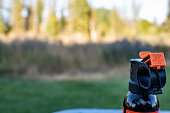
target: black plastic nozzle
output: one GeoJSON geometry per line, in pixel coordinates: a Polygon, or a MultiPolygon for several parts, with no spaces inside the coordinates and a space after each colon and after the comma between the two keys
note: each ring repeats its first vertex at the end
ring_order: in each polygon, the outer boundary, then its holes
{"type": "MultiPolygon", "coordinates": [[[[145,63],[143,59],[131,59],[131,65],[130,76],[129,87],[129,91],[136,94],[162,94],[162,88],[165,86],[166,82],[166,78],[165,67],[163,67],[155,68],[151,67],[151,63],[145,63]]],[[[157,60],[158,63],[159,59],[159,57],[157,60]]]]}

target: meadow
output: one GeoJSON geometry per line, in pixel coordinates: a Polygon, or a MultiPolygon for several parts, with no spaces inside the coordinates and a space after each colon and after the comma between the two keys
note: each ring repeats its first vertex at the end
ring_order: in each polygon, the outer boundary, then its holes
{"type": "MultiPolygon", "coordinates": [[[[0,79],[0,113],[51,113],[57,111],[66,109],[79,108],[108,108],[121,109],[122,107],[123,99],[126,94],[128,90],[128,82],[129,78],[127,74],[122,76],[116,76],[108,79],[96,80],[61,80],[63,81],[53,80],[38,79],[33,78],[1,76],[0,79]]],[[[160,102],[160,106],[162,110],[170,110],[169,105],[170,107],[170,82],[169,80],[170,70],[168,65],[167,70],[167,82],[166,86],[163,90],[163,95],[158,95],[160,102]]]]}
{"type": "Polygon", "coordinates": [[[0,42],[0,75],[5,75],[9,76],[18,75],[41,75],[43,74],[50,75],[58,73],[69,72],[75,71],[92,72],[109,68],[113,68],[119,65],[123,65],[129,62],[129,58],[139,58],[139,52],[143,51],[160,52],[164,52],[166,59],[170,59],[170,48],[167,46],[152,46],[146,43],[143,43],[139,41],[135,40],[131,42],[125,39],[125,40],[118,41],[110,43],[95,43],[79,44],[65,45],[59,42],[52,44],[44,41],[40,41],[35,39],[36,40],[23,40],[25,41],[14,40],[13,42],[9,43],[0,42]]]}

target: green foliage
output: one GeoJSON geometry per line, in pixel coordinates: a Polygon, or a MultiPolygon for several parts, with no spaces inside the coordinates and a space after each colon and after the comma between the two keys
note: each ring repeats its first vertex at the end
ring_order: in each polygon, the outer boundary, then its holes
{"type": "Polygon", "coordinates": [[[25,20],[21,15],[21,11],[23,10],[24,6],[21,2],[20,0],[13,0],[14,4],[13,13],[13,21],[12,26],[13,24],[12,29],[15,31],[24,31],[25,29],[25,20]]]}
{"type": "Polygon", "coordinates": [[[143,20],[139,22],[137,26],[137,31],[138,33],[147,34],[152,24],[148,21],[147,20],[143,20]]]}
{"type": "Polygon", "coordinates": [[[163,26],[165,31],[168,32],[170,31],[170,0],[169,0],[168,7],[168,14],[167,19],[163,26]]]}
{"type": "Polygon", "coordinates": [[[96,28],[98,32],[99,32],[101,36],[105,36],[109,31],[111,26],[110,17],[110,11],[106,9],[102,8],[98,9],[96,9],[95,12],[95,17],[96,15],[95,19],[96,23],[96,28]]]}
{"type": "Polygon", "coordinates": [[[2,4],[1,6],[2,2],[1,4],[2,1],[0,1],[0,34],[6,34],[9,30],[7,26],[4,22],[1,14],[2,4]]]}
{"type": "MultiPolygon", "coordinates": [[[[139,12],[139,7],[137,7],[134,2],[134,13],[136,19],[129,21],[128,19],[127,21],[120,16],[120,12],[116,9],[111,10],[103,9],[105,8],[94,9],[89,5],[88,0],[68,0],[68,13],[69,11],[67,18],[63,16],[64,9],[62,9],[61,14],[62,14],[61,19],[56,19],[56,18],[53,13],[56,11],[50,11],[50,15],[49,19],[46,20],[48,21],[43,21],[45,23],[42,23],[42,14],[44,9],[44,4],[43,0],[37,0],[33,2],[32,1],[34,0],[29,0],[25,6],[23,5],[24,1],[22,0],[12,0],[13,3],[10,14],[11,19],[10,20],[10,27],[14,32],[17,31],[33,30],[36,32],[40,32],[40,28],[41,24],[46,28],[43,28],[44,31],[46,29],[49,34],[54,35],[58,34],[60,32],[64,29],[68,33],[74,33],[79,32],[85,34],[85,36],[91,36],[90,38],[95,40],[97,35],[102,36],[106,36],[109,32],[111,36],[113,32],[116,36],[126,36],[124,35],[132,36],[128,34],[135,34],[136,36],[136,26],[138,18],[137,15],[139,12]],[[21,12],[22,12],[24,8],[28,9],[28,16],[25,18],[21,16],[21,12]],[[26,7],[29,3],[30,7],[26,7]],[[33,3],[37,3],[34,6],[33,3]]],[[[170,30],[170,10],[168,16],[168,17],[166,22],[165,22],[163,27],[159,27],[154,22],[153,24],[143,20],[138,23],[137,28],[137,33],[140,34],[148,35],[153,34],[159,34],[164,28],[167,32],[169,28],[170,30]]],[[[8,31],[6,27],[6,25],[3,21],[1,16],[0,18],[0,32],[5,33],[8,31]]],[[[55,9],[56,5],[56,0],[49,0],[49,9],[55,9]]],[[[7,25],[9,25],[8,22],[7,25]]]]}
{"type": "Polygon", "coordinates": [[[68,0],[68,4],[67,8],[69,13],[68,16],[69,14],[69,19],[72,19],[72,17],[74,13],[74,3],[73,5],[74,0],[68,0]]]}
{"type": "Polygon", "coordinates": [[[118,9],[113,9],[112,13],[111,24],[112,22],[112,27],[115,33],[115,35],[122,34],[124,31],[125,24],[124,23],[120,16],[118,11],[116,10],[118,9]]]}
{"type": "Polygon", "coordinates": [[[7,26],[4,22],[0,13],[0,34],[6,34],[9,30],[7,26]]]}
{"type": "Polygon", "coordinates": [[[140,34],[146,34],[144,35],[151,34],[152,35],[160,33],[162,30],[163,29],[155,24],[157,23],[150,23],[150,22],[146,20],[142,20],[138,23],[137,28],[137,33],[140,34]]]}
{"type": "Polygon", "coordinates": [[[91,15],[91,9],[87,1],[88,0],[74,0],[72,3],[73,6],[69,8],[74,8],[70,10],[74,11],[73,12],[73,27],[76,32],[88,33],[89,35],[90,29],[90,25],[89,27],[91,15]]]}
{"type": "Polygon", "coordinates": [[[118,13],[119,12],[115,9],[112,11],[102,8],[98,8],[100,9],[96,9],[95,11],[96,15],[95,13],[96,17],[95,18],[96,24],[96,28],[98,32],[99,32],[101,36],[105,36],[109,31],[110,33],[110,31],[112,28],[116,36],[118,34],[122,34],[124,31],[124,27],[127,25],[123,24],[126,22],[123,21],[118,13]]]}
{"type": "Polygon", "coordinates": [[[35,14],[37,14],[38,26],[38,31],[40,26],[40,25],[42,22],[42,13],[44,8],[43,1],[41,0],[37,0],[37,5],[36,9],[37,13],[35,14]]]}
{"type": "Polygon", "coordinates": [[[26,30],[33,30],[34,22],[34,20],[33,9],[31,5],[27,7],[28,15],[26,18],[25,23],[26,30]]]}
{"type": "Polygon", "coordinates": [[[57,35],[61,30],[61,24],[59,20],[58,22],[58,19],[56,17],[55,12],[52,12],[49,17],[47,25],[47,30],[48,34],[53,35],[57,35]]]}
{"type": "Polygon", "coordinates": [[[61,14],[61,23],[62,29],[64,29],[66,25],[66,19],[63,13],[64,11],[62,9],[61,14]]]}

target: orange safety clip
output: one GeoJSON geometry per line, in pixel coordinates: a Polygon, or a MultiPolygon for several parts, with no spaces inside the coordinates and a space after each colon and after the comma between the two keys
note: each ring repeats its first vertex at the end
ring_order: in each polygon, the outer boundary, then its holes
{"type": "Polygon", "coordinates": [[[148,51],[144,52],[140,52],[139,54],[140,58],[144,59],[142,61],[148,64],[150,67],[155,68],[158,70],[162,69],[161,68],[161,67],[165,67],[166,65],[164,54],[165,53],[152,53],[148,51]]]}

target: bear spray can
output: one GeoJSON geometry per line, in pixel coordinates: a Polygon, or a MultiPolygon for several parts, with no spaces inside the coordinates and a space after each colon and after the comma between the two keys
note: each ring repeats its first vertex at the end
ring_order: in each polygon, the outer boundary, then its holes
{"type": "Polygon", "coordinates": [[[131,64],[130,74],[129,87],[129,91],[125,97],[124,99],[123,108],[123,113],[159,113],[160,109],[159,107],[159,103],[158,99],[156,95],[161,94],[162,94],[162,89],[165,85],[166,81],[166,77],[165,68],[166,64],[165,60],[164,55],[163,53],[158,53],[144,52],[140,52],[139,56],[140,56],[141,59],[132,59],[130,60],[131,64]]]}

